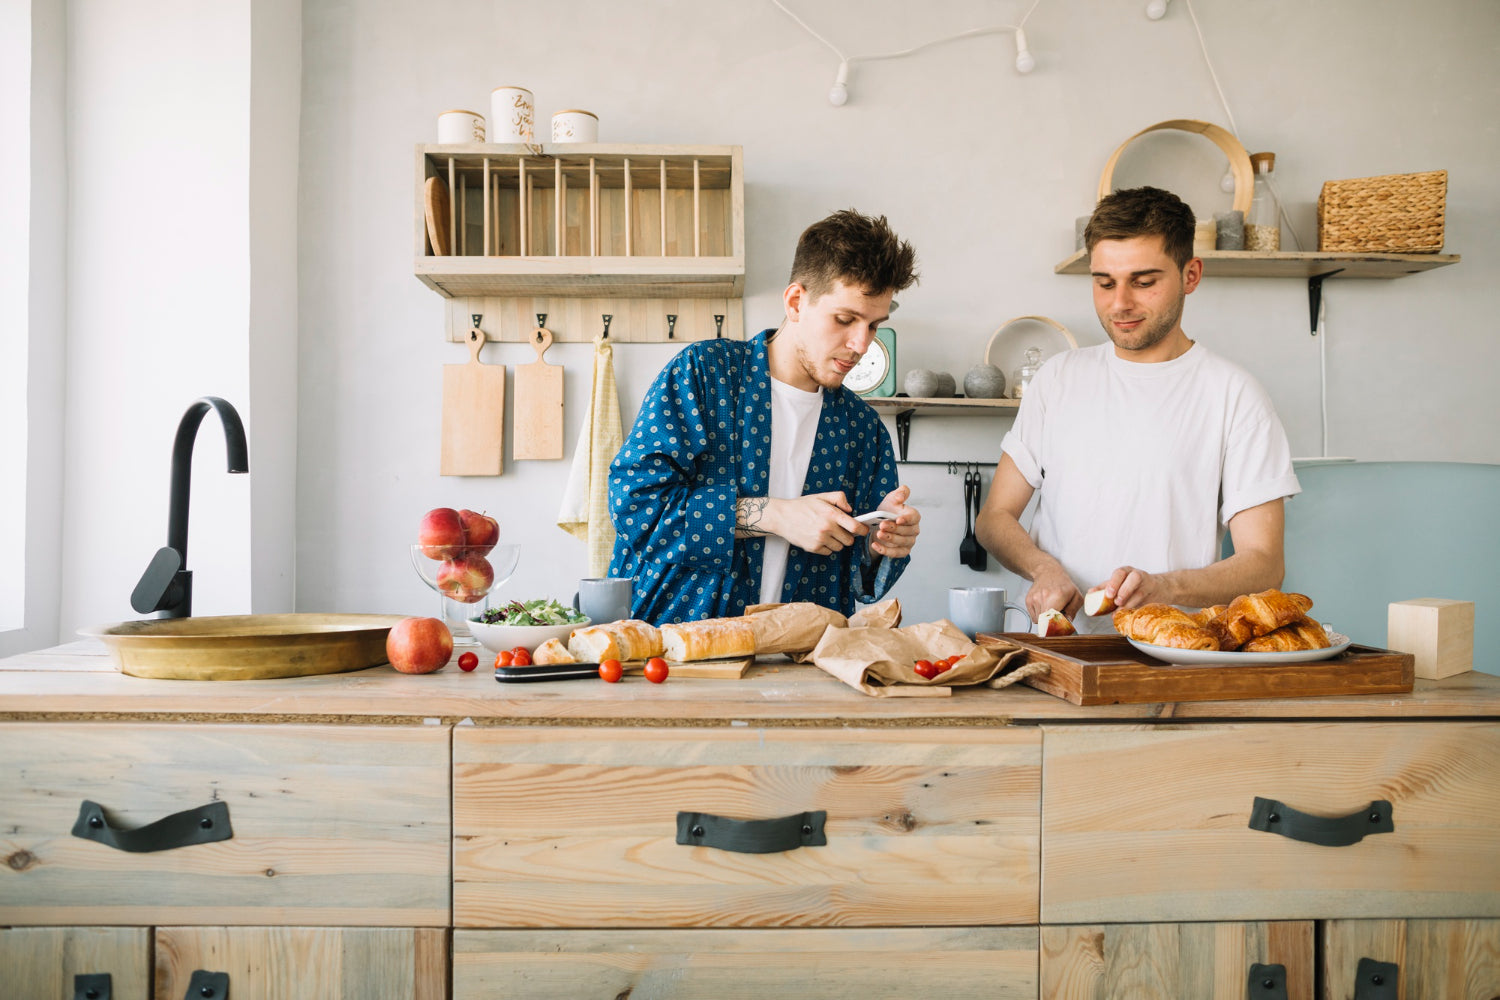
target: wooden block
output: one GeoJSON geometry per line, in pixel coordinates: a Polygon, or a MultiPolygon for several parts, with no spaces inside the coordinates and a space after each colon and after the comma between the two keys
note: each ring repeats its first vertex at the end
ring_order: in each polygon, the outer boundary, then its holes
{"type": "Polygon", "coordinates": [[[1387,645],[1391,649],[1412,653],[1415,658],[1415,676],[1428,679],[1439,679],[1469,671],[1473,668],[1474,605],[1472,601],[1426,598],[1393,603],[1389,604],[1387,645]]]}

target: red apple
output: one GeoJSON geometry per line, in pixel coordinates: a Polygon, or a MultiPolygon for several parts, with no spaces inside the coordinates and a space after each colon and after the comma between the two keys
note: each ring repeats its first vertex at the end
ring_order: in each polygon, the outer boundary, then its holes
{"type": "Polygon", "coordinates": [[[1082,612],[1089,616],[1096,616],[1113,612],[1116,608],[1115,602],[1107,596],[1103,588],[1097,588],[1087,592],[1084,597],[1082,612]]]}
{"type": "Polygon", "coordinates": [[[419,529],[418,542],[423,548],[424,556],[436,560],[445,560],[454,557],[466,541],[463,522],[458,511],[447,507],[431,509],[424,516],[419,529]]]}
{"type": "Polygon", "coordinates": [[[453,644],[451,632],[443,622],[435,618],[409,617],[395,624],[388,635],[386,643],[387,658],[396,671],[412,674],[423,674],[443,669],[452,654],[453,644]]]}
{"type": "Polygon", "coordinates": [[[487,559],[480,555],[463,555],[458,558],[446,561],[439,567],[436,577],[438,589],[453,600],[463,603],[475,603],[486,595],[494,582],[493,568],[487,559]]]}
{"type": "Polygon", "coordinates": [[[485,556],[491,551],[499,539],[500,533],[497,521],[485,514],[463,509],[458,512],[465,533],[466,543],[470,548],[471,554],[485,556]]]}
{"type": "Polygon", "coordinates": [[[1039,614],[1034,631],[1036,635],[1043,637],[1071,635],[1076,633],[1076,629],[1071,620],[1060,611],[1053,609],[1047,609],[1039,614]]]}

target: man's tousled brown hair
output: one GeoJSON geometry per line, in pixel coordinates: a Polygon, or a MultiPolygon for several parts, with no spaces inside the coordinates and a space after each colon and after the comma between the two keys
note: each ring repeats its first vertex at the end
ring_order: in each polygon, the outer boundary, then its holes
{"type": "Polygon", "coordinates": [[[1173,193],[1154,187],[1145,186],[1117,191],[1100,200],[1085,229],[1085,245],[1090,255],[1100,240],[1121,240],[1144,236],[1162,236],[1164,252],[1182,269],[1193,256],[1195,217],[1191,208],[1173,193]]]}
{"type": "Polygon", "coordinates": [[[799,238],[789,279],[804,286],[813,300],[828,292],[839,281],[872,294],[903,291],[917,280],[914,249],[893,232],[884,216],[870,217],[851,209],[838,211],[807,228],[799,238]]]}

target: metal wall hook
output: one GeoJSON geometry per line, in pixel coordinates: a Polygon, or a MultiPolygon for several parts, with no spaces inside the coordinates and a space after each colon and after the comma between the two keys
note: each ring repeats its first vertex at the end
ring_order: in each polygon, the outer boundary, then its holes
{"type": "Polygon", "coordinates": [[[602,338],[607,340],[609,336],[609,328],[612,321],[612,314],[602,314],[603,328],[602,338]]]}
{"type": "Polygon", "coordinates": [[[537,325],[540,328],[546,326],[547,313],[536,313],[537,325]]]}
{"type": "Polygon", "coordinates": [[[716,339],[722,339],[722,329],[725,315],[721,314],[715,314],[714,317],[716,324],[716,339]]]}
{"type": "Polygon", "coordinates": [[[675,326],[678,318],[676,314],[668,314],[667,317],[668,328],[667,335],[669,339],[674,339],[675,335],[675,326]]]}
{"type": "Polygon", "coordinates": [[[475,329],[479,329],[481,324],[482,314],[474,313],[476,314],[471,314],[472,326],[475,329]]]}

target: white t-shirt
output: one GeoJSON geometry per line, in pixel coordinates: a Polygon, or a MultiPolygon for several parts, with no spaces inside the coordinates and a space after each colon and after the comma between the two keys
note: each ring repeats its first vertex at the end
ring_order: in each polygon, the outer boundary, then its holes
{"type": "MultiPolygon", "coordinates": [[[[770,378],[772,409],[768,496],[772,498],[796,498],[802,495],[822,408],[822,389],[810,392],[798,389],[774,378],[770,378]]],[[[781,601],[789,544],[785,538],[777,535],[767,535],[764,546],[760,595],[760,603],[776,603],[781,601]]]]}
{"type": "MultiPolygon", "coordinates": [[[[1040,548],[1057,558],[1081,591],[1102,584],[1122,564],[1153,573],[1206,566],[1218,560],[1226,522],[1240,511],[1300,492],[1285,432],[1264,390],[1247,372],[1196,344],[1178,358],[1163,363],[1136,363],[1117,357],[1112,343],[1060,353],[1044,364],[1027,389],[1013,428],[1001,444],[1038,495],[1030,533],[1040,548]]],[[[1112,631],[1110,618],[1078,616],[1076,623],[1082,631],[1112,631]]]]}

